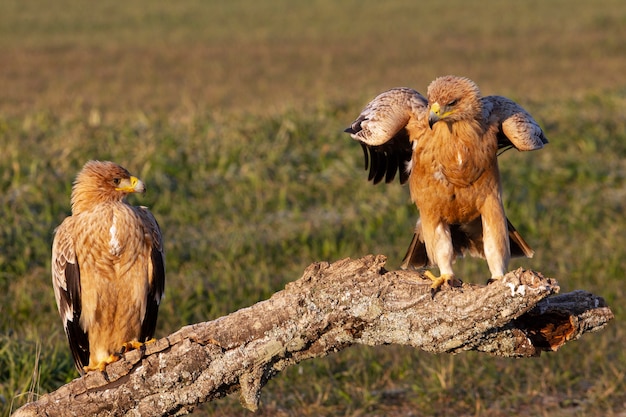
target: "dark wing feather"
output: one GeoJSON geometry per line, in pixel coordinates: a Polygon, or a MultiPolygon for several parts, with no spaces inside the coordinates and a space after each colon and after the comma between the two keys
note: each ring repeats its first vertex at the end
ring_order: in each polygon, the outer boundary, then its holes
{"type": "Polygon", "coordinates": [[[151,249],[151,278],[147,296],[146,312],[142,323],[140,341],[145,341],[154,337],[157,322],[159,305],[164,294],[165,284],[165,261],[163,244],[161,230],[155,218],[146,207],[135,207],[140,217],[150,239],[151,249]]]}
{"type": "Polygon", "coordinates": [[[74,225],[73,218],[69,217],[56,229],[52,250],[52,281],[59,313],[61,317],[76,367],[80,374],[84,374],[83,367],[88,365],[89,359],[89,346],[88,335],[80,325],[80,318],[82,310],[81,293],[80,268],[76,256],[71,231],[72,226],[74,225]]]}
{"type": "Polygon", "coordinates": [[[386,183],[391,183],[399,174],[399,180],[402,185],[408,180],[409,174],[408,168],[412,155],[412,148],[409,139],[409,135],[407,129],[403,129],[384,144],[377,146],[369,146],[361,142],[365,153],[369,155],[370,166],[367,165],[368,157],[365,158],[366,164],[365,169],[369,169],[368,180],[373,181],[374,184],[381,182],[384,177],[386,183]]]}
{"type": "Polygon", "coordinates": [[[386,162],[387,162],[386,170],[385,183],[389,183],[393,181],[395,177],[397,172],[404,170],[406,171],[406,163],[401,163],[398,159],[402,159],[398,153],[388,155],[386,162]]]}
{"type": "Polygon", "coordinates": [[[548,141],[542,129],[529,113],[518,104],[507,98],[500,96],[488,96],[483,98],[483,108],[485,119],[490,125],[494,124],[499,127],[498,136],[498,148],[501,153],[513,147],[520,151],[528,151],[541,149],[548,141]]]}
{"type": "Polygon", "coordinates": [[[427,107],[427,100],[416,91],[408,88],[394,88],[379,95],[370,102],[363,110],[359,116],[345,131],[350,134],[352,138],[360,142],[364,150],[365,158],[365,169],[369,169],[368,179],[376,184],[384,179],[386,183],[392,182],[398,173],[400,182],[405,184],[409,175],[409,165],[412,154],[412,147],[407,126],[412,119],[417,120],[423,117],[427,107]]]}

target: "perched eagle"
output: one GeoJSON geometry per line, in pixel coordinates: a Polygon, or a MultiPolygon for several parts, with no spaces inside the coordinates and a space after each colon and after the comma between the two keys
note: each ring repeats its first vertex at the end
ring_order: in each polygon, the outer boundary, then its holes
{"type": "Polygon", "coordinates": [[[165,273],[163,243],[160,229],[153,215],[144,207],[133,207],[124,200],[127,194],[146,191],[143,182],[133,176],[124,168],[112,162],[88,161],[78,174],[73,186],[71,198],[72,215],[66,218],[56,230],[52,248],[52,280],[57,304],[77,369],[82,374],[90,370],[101,369],[119,358],[119,353],[127,349],[137,347],[154,336],[159,305],[164,292],[165,273]]]}
{"type": "Polygon", "coordinates": [[[356,140],[360,142],[365,154],[365,168],[369,170],[369,177],[375,184],[384,179],[388,184],[399,174],[400,183],[409,182],[411,198],[418,208],[420,216],[415,228],[415,233],[402,265],[402,269],[438,266],[440,273],[438,278],[427,270],[426,274],[433,282],[433,292],[446,282],[452,286],[458,286],[462,283],[455,277],[452,267],[455,257],[465,254],[486,258],[491,274],[491,281],[499,279],[506,273],[511,255],[533,257],[533,251],[505,216],[501,195],[501,188],[497,157],[503,151],[512,147],[524,151],[540,149],[548,142],[541,128],[521,106],[505,97],[495,96],[482,97],[476,84],[468,78],[453,76],[444,76],[436,79],[429,85],[426,98],[416,91],[408,88],[394,88],[375,97],[346,131],[356,140]]]}

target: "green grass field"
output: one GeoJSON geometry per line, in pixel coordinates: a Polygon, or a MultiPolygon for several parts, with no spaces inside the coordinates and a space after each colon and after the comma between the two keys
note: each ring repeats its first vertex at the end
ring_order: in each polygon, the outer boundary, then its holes
{"type": "MultiPolygon", "coordinates": [[[[130,201],[151,207],[164,231],[167,255],[166,297],[161,308],[157,336],[164,336],[189,323],[210,320],[266,298],[297,278],[311,262],[380,253],[388,255],[388,268],[397,267],[409,242],[416,215],[405,186],[368,184],[359,146],[342,132],[374,95],[393,86],[411,86],[423,92],[435,76],[451,73],[474,78],[485,94],[503,94],[519,102],[540,122],[551,142],[544,150],[527,154],[510,151],[500,157],[507,214],[536,252],[535,259],[512,261],[511,269],[522,265],[558,279],[562,292],[583,288],[605,297],[617,317],[607,328],[537,359],[511,360],[471,353],[454,356],[436,355],[394,346],[374,348],[359,347],[288,369],[264,387],[261,416],[512,416],[626,416],[625,290],[626,258],[626,60],[626,3],[621,0],[594,2],[571,0],[510,2],[494,0],[472,3],[456,0],[440,3],[321,0],[303,3],[282,0],[269,4],[247,0],[170,2],[154,1],[83,3],[4,0],[0,9],[0,415],[77,377],[56,310],[49,272],[52,231],[69,212],[70,185],[81,166],[89,159],[111,159],[145,180],[149,192],[130,201]]],[[[194,416],[246,415],[235,396],[200,407],[194,416]]],[[[489,276],[484,260],[463,259],[456,266],[465,281],[482,282],[489,276]]]]}

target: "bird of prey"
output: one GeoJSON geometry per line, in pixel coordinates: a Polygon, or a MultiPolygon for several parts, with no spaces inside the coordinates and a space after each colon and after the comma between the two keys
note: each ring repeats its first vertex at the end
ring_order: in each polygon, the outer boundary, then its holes
{"type": "Polygon", "coordinates": [[[164,292],[165,273],[163,243],[159,225],[147,208],[131,206],[124,199],[129,193],[145,193],[145,184],[122,167],[112,162],[88,161],[78,174],[72,188],[71,201],[72,215],[66,218],[56,230],[52,248],[52,280],[57,304],[76,367],[81,374],[96,369],[103,371],[106,365],[120,358],[120,352],[139,347],[154,336],[159,305],[164,292]]]}
{"type": "Polygon", "coordinates": [[[533,251],[505,216],[501,195],[501,187],[497,157],[502,152],[513,147],[521,151],[541,149],[548,141],[539,125],[521,106],[509,99],[499,96],[482,96],[476,84],[467,78],[448,75],[437,78],[428,86],[427,99],[411,88],[395,88],[378,95],[363,110],[358,118],[345,131],[361,144],[365,155],[365,168],[369,170],[369,179],[375,184],[383,180],[387,183],[392,182],[398,173],[401,184],[408,181],[411,197],[420,212],[412,241],[402,263],[402,269],[425,268],[436,265],[440,273],[439,278],[427,270],[425,275],[433,281],[432,288],[435,293],[446,281],[451,287],[463,284],[454,275],[452,265],[456,257],[466,254],[485,258],[491,273],[490,283],[505,275],[511,255],[533,257],[533,251]]]}

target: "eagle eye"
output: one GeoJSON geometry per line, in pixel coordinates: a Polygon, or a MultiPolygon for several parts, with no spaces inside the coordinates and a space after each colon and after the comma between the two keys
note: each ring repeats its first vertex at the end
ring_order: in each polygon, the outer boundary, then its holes
{"type": "Polygon", "coordinates": [[[448,106],[454,106],[458,103],[459,99],[454,99],[450,101],[447,105],[448,106]]]}
{"type": "Polygon", "coordinates": [[[113,184],[117,186],[118,185],[120,184],[121,180],[120,178],[114,178],[113,180],[113,184]]]}

